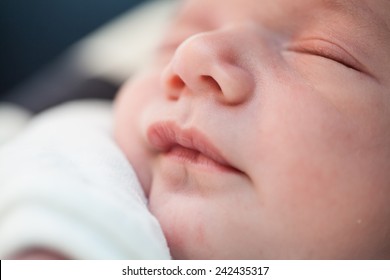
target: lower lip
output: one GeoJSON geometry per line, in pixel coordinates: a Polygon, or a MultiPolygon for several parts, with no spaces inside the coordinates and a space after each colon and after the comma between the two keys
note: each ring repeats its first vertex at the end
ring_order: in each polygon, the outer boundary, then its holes
{"type": "Polygon", "coordinates": [[[175,146],[165,153],[166,156],[173,159],[183,163],[187,163],[202,169],[209,171],[230,172],[238,173],[239,171],[232,167],[223,165],[206,156],[198,151],[187,148],[180,146],[175,146]]]}

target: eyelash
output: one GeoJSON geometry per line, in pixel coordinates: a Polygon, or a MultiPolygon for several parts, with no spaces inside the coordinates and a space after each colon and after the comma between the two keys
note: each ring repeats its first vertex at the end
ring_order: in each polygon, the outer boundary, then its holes
{"type": "Polygon", "coordinates": [[[301,53],[318,56],[335,61],[336,62],[343,65],[348,68],[352,69],[359,72],[362,72],[361,66],[359,64],[349,53],[342,48],[337,45],[324,40],[303,40],[305,41],[295,43],[288,47],[288,50],[296,52],[301,53]]]}

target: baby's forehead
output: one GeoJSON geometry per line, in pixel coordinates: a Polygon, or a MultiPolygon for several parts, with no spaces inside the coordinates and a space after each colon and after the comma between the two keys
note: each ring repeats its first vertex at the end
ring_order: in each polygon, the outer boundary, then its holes
{"type": "MultiPolygon", "coordinates": [[[[304,9],[305,5],[311,6],[312,9],[320,12],[325,10],[332,13],[336,13],[341,18],[346,18],[350,19],[350,22],[357,25],[353,27],[360,28],[369,29],[377,33],[382,33],[381,36],[390,38],[390,0],[316,0],[312,1],[308,0],[297,0],[302,5],[301,8],[304,9]]],[[[324,18],[317,18],[318,21],[327,20],[324,18]]],[[[282,0],[280,1],[287,2],[286,0],[282,0]]]]}
{"type": "Polygon", "coordinates": [[[390,0],[314,0],[314,3],[317,3],[319,9],[328,9],[337,12],[346,16],[350,16],[357,17],[357,19],[365,20],[373,22],[373,23],[382,25],[381,27],[389,29],[390,23],[390,0]]]}
{"type": "MultiPolygon", "coordinates": [[[[390,0],[293,0],[295,1],[287,0],[184,0],[181,6],[182,14],[190,18],[194,16],[198,18],[207,20],[207,16],[215,18],[224,13],[229,14],[233,19],[235,15],[242,13],[241,18],[245,18],[245,13],[249,17],[256,15],[272,15],[276,14],[280,17],[300,17],[305,14],[317,14],[323,12],[337,13],[339,16],[356,17],[362,20],[377,21],[381,23],[383,27],[390,27],[390,0]]],[[[326,20],[326,18],[317,18],[317,20],[326,20]]],[[[227,21],[230,18],[226,17],[227,21]]]]}
{"type": "Polygon", "coordinates": [[[222,23],[247,19],[251,20],[255,19],[267,23],[279,25],[289,28],[294,25],[304,27],[311,26],[328,26],[334,29],[342,27],[350,33],[353,31],[358,33],[368,41],[378,41],[390,43],[390,0],[278,0],[185,0],[182,9],[179,13],[182,22],[203,26],[212,21],[216,22],[216,18],[222,19],[222,23]]]}

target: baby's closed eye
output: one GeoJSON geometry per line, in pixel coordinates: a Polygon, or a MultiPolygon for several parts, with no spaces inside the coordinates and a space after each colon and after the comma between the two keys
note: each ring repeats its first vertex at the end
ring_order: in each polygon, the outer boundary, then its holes
{"type": "Polygon", "coordinates": [[[288,46],[286,50],[306,55],[310,55],[317,56],[323,58],[328,59],[346,67],[359,72],[365,72],[364,66],[352,55],[347,51],[343,48],[337,44],[327,40],[316,38],[311,38],[294,42],[288,46]]]}

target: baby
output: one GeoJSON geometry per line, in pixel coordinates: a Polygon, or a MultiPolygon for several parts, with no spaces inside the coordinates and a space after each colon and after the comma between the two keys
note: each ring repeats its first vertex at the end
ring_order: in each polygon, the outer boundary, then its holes
{"type": "Polygon", "coordinates": [[[386,0],[299,0],[295,1],[283,0],[266,1],[252,0],[186,0],[150,66],[123,87],[115,103],[115,139],[133,166],[148,197],[150,210],[159,219],[174,259],[390,259],[390,92],[390,2],[386,0]]]}

